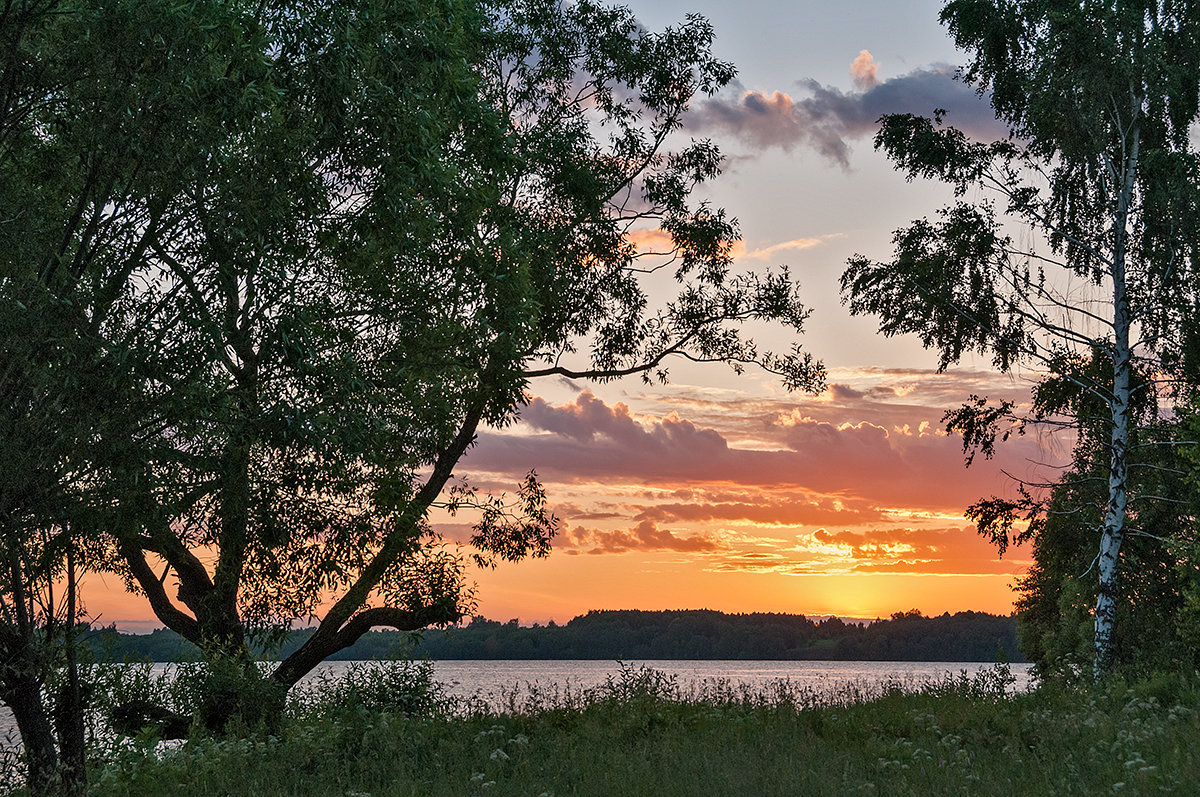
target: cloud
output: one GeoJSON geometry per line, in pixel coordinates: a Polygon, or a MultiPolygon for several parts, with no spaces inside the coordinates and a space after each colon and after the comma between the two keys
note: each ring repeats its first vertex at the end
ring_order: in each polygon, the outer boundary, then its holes
{"type": "MultiPolygon", "coordinates": [[[[675,241],[670,233],[660,228],[651,229],[634,229],[627,232],[627,238],[637,251],[637,256],[671,256],[678,250],[675,241]]],[[[764,249],[757,250],[747,255],[745,242],[739,239],[731,242],[729,248],[729,255],[733,260],[746,256],[758,259],[764,259],[778,250],[804,248],[821,244],[829,239],[844,236],[839,233],[812,239],[806,239],[780,244],[764,249]]]]}
{"type": "Polygon", "coordinates": [[[903,406],[892,417],[885,414],[886,407],[875,407],[876,420],[837,423],[810,417],[798,407],[741,421],[753,425],[758,442],[750,449],[731,445],[723,433],[674,414],[634,417],[625,403],[609,405],[587,391],[559,406],[534,397],[521,415],[524,424],[504,433],[484,432],[463,465],[468,472],[523,473],[535,466],[545,482],[565,484],[630,484],[669,490],[700,486],[736,485],[745,488],[801,490],[830,498],[863,500],[875,508],[959,511],[982,496],[1005,492],[1008,482],[999,469],[1027,473],[1024,458],[1044,458],[1037,441],[1022,437],[1002,447],[995,461],[978,460],[968,471],[962,467],[961,439],[933,433],[941,411],[903,406]]]}
{"type": "Polygon", "coordinates": [[[862,572],[869,571],[947,573],[961,574],[1022,572],[1029,562],[1021,557],[1021,550],[1003,560],[997,556],[994,548],[970,527],[925,529],[901,528],[878,529],[861,532],[817,530],[800,547],[806,547],[806,543],[823,550],[835,549],[853,561],[853,570],[862,572]]]}
{"type": "Polygon", "coordinates": [[[656,504],[642,507],[637,511],[637,517],[667,522],[709,522],[718,521],[749,522],[762,525],[812,526],[829,524],[856,525],[878,521],[883,516],[880,510],[861,501],[846,502],[827,498],[820,500],[799,500],[793,497],[773,500],[760,494],[755,502],[743,501],[711,502],[695,501],[656,504]]]}
{"type": "Polygon", "coordinates": [[[864,48],[851,64],[849,72],[857,88],[863,91],[869,90],[878,84],[878,65],[874,60],[873,55],[864,48]]]}
{"type": "MultiPolygon", "coordinates": [[[[823,245],[829,241],[846,237],[844,233],[833,233],[812,237],[801,238],[782,242],[748,251],[744,241],[736,240],[731,243],[729,254],[734,259],[746,258],[760,260],[767,260],[784,251],[805,250],[823,245]]],[[[631,230],[626,236],[641,256],[654,255],[668,256],[675,252],[676,245],[670,233],[660,228],[631,230]]]]}
{"type": "Polygon", "coordinates": [[[700,453],[719,455],[728,448],[724,439],[712,429],[702,429],[674,414],[661,419],[647,428],[633,418],[627,405],[621,401],[610,407],[589,391],[584,391],[571,404],[554,406],[539,397],[533,398],[521,414],[522,421],[537,430],[550,432],[582,442],[594,442],[601,438],[618,445],[634,447],[640,455],[665,454],[683,448],[700,453]]]}
{"type": "Polygon", "coordinates": [[[828,386],[828,391],[833,399],[838,400],[855,400],[864,398],[867,394],[863,391],[856,390],[847,385],[837,383],[833,383],[828,386]]]}
{"type": "Polygon", "coordinates": [[[710,535],[696,534],[684,537],[666,529],[661,529],[653,520],[643,520],[629,530],[607,530],[579,527],[568,527],[554,540],[555,549],[566,549],[567,553],[618,554],[633,551],[668,551],[694,553],[708,553],[718,551],[728,546],[710,535]]]}
{"type": "Polygon", "coordinates": [[[766,260],[772,257],[778,252],[790,250],[804,250],[822,245],[828,241],[845,237],[844,233],[834,233],[815,237],[802,238],[775,244],[764,248],[760,248],[745,253],[744,257],[753,259],[766,260]]]}
{"type": "Polygon", "coordinates": [[[1025,552],[1017,550],[1001,561],[993,548],[970,528],[937,528],[933,529],[884,528],[858,532],[819,530],[811,534],[801,535],[791,552],[735,552],[717,557],[709,563],[709,569],[718,572],[775,573],[789,575],[869,573],[877,572],[934,575],[1018,575],[1028,567],[1029,561],[1020,557],[1025,552]]]}
{"type": "Polygon", "coordinates": [[[629,512],[622,508],[610,504],[589,506],[585,507],[575,503],[556,503],[553,507],[553,514],[560,518],[572,520],[587,520],[591,521],[620,519],[629,517],[629,512]]]}
{"type": "Polygon", "coordinates": [[[670,233],[660,228],[644,229],[631,230],[627,236],[629,240],[641,254],[670,254],[675,248],[675,243],[670,233]]]}
{"type": "MultiPolygon", "coordinates": [[[[848,420],[867,421],[887,429],[908,424],[915,428],[926,422],[930,433],[943,433],[941,419],[945,410],[959,407],[973,394],[988,397],[991,401],[1010,400],[1020,407],[1030,401],[1030,382],[995,373],[962,369],[939,373],[931,369],[833,368],[828,376],[831,387],[817,398],[800,400],[785,394],[750,396],[728,394],[715,396],[683,386],[668,394],[653,393],[635,398],[639,406],[664,414],[677,411],[696,424],[716,428],[734,445],[756,448],[770,448],[777,435],[777,426],[782,417],[809,418],[839,425],[848,420]]],[[[1041,440],[1056,451],[1047,455],[1063,462],[1075,443],[1071,435],[1063,435],[1061,441],[1041,440]]]]}
{"type": "Polygon", "coordinates": [[[797,147],[812,148],[826,159],[848,169],[851,141],[875,133],[879,116],[892,113],[912,113],[929,116],[938,108],[946,110],[946,122],[977,138],[989,140],[1007,135],[1007,129],[995,119],[991,106],[969,86],[954,79],[954,70],[948,66],[925,67],[879,83],[874,62],[865,50],[855,61],[851,70],[859,90],[846,93],[808,78],[798,83],[806,96],[793,97],[777,90],[767,93],[735,86],[741,97],[716,97],[698,106],[687,118],[687,125],[695,131],[716,131],[734,135],[750,147],[761,149],[778,147],[788,152],[797,147]]]}

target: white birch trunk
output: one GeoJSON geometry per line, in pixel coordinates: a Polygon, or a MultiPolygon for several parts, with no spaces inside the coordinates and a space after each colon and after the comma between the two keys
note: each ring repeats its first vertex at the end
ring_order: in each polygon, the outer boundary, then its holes
{"type": "Polygon", "coordinates": [[[1118,591],[1117,574],[1120,551],[1125,533],[1128,496],[1128,458],[1132,354],[1130,342],[1131,311],[1126,279],[1126,258],[1127,224],[1137,166],[1140,138],[1135,128],[1129,153],[1123,160],[1123,179],[1114,226],[1114,245],[1112,265],[1113,291],[1113,385],[1110,406],[1112,426],[1108,500],[1104,516],[1098,558],[1099,588],[1094,616],[1094,677],[1100,679],[1113,664],[1116,607],[1118,591]]]}
{"type": "Polygon", "coordinates": [[[1127,501],[1129,409],[1130,383],[1130,355],[1128,327],[1128,306],[1126,300],[1124,314],[1124,341],[1119,331],[1114,358],[1114,383],[1113,398],[1110,404],[1112,418],[1111,459],[1109,478],[1109,495],[1103,523],[1098,560],[1099,586],[1094,619],[1094,676],[1099,679],[1112,664],[1116,609],[1118,559],[1125,531],[1127,501]]]}

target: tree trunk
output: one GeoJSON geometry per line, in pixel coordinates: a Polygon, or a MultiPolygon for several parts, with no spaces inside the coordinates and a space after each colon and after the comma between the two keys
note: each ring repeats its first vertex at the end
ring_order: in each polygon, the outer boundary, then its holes
{"type": "Polygon", "coordinates": [[[1110,406],[1112,424],[1108,500],[1104,516],[1098,560],[1099,587],[1094,617],[1094,651],[1093,674],[1098,681],[1112,668],[1114,658],[1115,621],[1118,590],[1117,576],[1120,551],[1125,533],[1128,496],[1128,459],[1132,354],[1130,342],[1131,309],[1126,280],[1126,251],[1128,215],[1133,193],[1138,159],[1140,137],[1136,129],[1132,136],[1131,148],[1123,163],[1123,179],[1114,225],[1114,247],[1112,265],[1113,291],[1113,382],[1110,406]]]}
{"type": "Polygon", "coordinates": [[[61,759],[61,793],[73,797],[83,797],[87,791],[86,758],[84,726],[84,707],[79,680],[77,648],[77,589],[74,546],[70,545],[66,553],[67,575],[67,614],[64,638],[66,661],[66,678],[55,705],[55,723],[61,759]]]}
{"type": "Polygon", "coordinates": [[[325,623],[297,650],[281,662],[271,676],[273,680],[289,689],[314,668],[330,656],[352,645],[365,633],[375,627],[390,627],[400,631],[415,631],[435,625],[457,622],[462,616],[456,604],[442,603],[414,610],[385,607],[368,608],[358,613],[340,629],[335,629],[325,623]]]}
{"type": "Polygon", "coordinates": [[[27,766],[27,783],[30,794],[39,797],[56,794],[59,775],[59,760],[52,727],[43,698],[41,681],[37,676],[37,663],[32,641],[13,628],[8,628],[4,634],[5,639],[0,648],[5,660],[0,672],[0,695],[13,713],[24,749],[27,766]]]}
{"type": "Polygon", "coordinates": [[[1113,665],[1116,606],[1118,591],[1118,561],[1125,530],[1128,465],[1127,459],[1128,441],[1129,365],[1127,356],[1124,363],[1115,368],[1116,384],[1114,400],[1111,405],[1113,422],[1112,439],[1112,454],[1109,478],[1109,496],[1103,523],[1098,561],[1099,586],[1094,619],[1094,656],[1093,669],[1095,678],[1100,679],[1113,665]]]}

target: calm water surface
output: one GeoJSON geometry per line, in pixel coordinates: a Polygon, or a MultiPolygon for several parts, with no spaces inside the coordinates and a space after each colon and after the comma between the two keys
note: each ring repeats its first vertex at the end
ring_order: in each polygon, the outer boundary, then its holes
{"type": "MultiPolygon", "coordinates": [[[[849,689],[870,695],[895,684],[907,689],[951,677],[972,676],[995,665],[989,663],[967,662],[938,662],[638,660],[621,663],[610,660],[517,660],[499,661],[449,660],[433,662],[434,674],[450,695],[478,700],[499,711],[508,706],[528,706],[538,694],[552,701],[556,695],[577,694],[604,684],[608,678],[619,678],[622,668],[652,668],[672,678],[684,694],[696,694],[720,684],[736,690],[768,692],[782,683],[791,692],[835,699],[849,689]]],[[[0,747],[11,747],[18,735],[8,706],[0,705],[0,747]]],[[[322,677],[338,677],[356,662],[327,662],[301,683],[322,677]]],[[[1030,688],[1029,664],[1013,664],[1014,689],[1023,690],[1030,688]]],[[[167,671],[172,665],[153,665],[157,672],[167,671]]]]}
{"type": "MultiPolygon", "coordinates": [[[[897,684],[903,687],[915,688],[927,682],[976,673],[994,667],[993,663],[961,662],[778,661],[727,660],[636,660],[622,663],[627,668],[649,667],[673,677],[683,692],[699,690],[721,679],[734,688],[745,687],[752,691],[768,690],[780,682],[832,698],[847,686],[856,686],[871,690],[897,684]]],[[[532,692],[581,691],[600,686],[610,677],[618,677],[622,665],[612,660],[511,660],[505,661],[447,660],[433,662],[435,678],[444,684],[450,694],[462,697],[478,697],[494,707],[503,707],[514,693],[519,698],[532,692]]],[[[1023,691],[1030,687],[1030,664],[1012,664],[1011,671],[1016,680],[1012,688],[1023,691]]],[[[335,677],[352,665],[348,662],[328,662],[310,677],[322,672],[335,677]]]]}

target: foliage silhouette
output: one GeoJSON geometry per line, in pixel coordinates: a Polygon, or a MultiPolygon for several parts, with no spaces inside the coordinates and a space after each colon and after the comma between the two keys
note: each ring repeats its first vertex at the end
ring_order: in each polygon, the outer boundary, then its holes
{"type": "MultiPolygon", "coordinates": [[[[730,614],[707,610],[659,611],[595,610],[563,624],[522,626],[514,621],[502,623],[475,616],[466,624],[441,631],[428,630],[415,639],[409,634],[384,631],[369,633],[330,658],[336,660],[388,660],[402,655],[438,659],[595,659],[618,660],[665,659],[945,661],[1024,661],[1016,643],[1016,618],[968,611],[926,618],[919,613],[901,613],[868,623],[846,622],[837,618],[814,620],[798,615],[768,613],[730,614]]],[[[111,629],[99,629],[90,637],[92,646],[110,656],[166,661],[186,660],[198,656],[199,650],[165,628],[147,635],[121,634],[111,629]]],[[[300,646],[312,631],[298,629],[289,634],[278,655],[285,656],[300,646]]]]}

